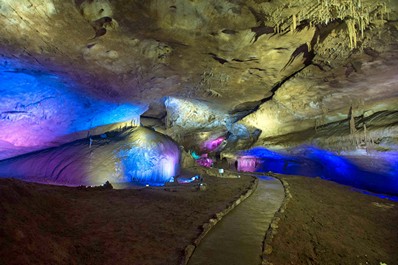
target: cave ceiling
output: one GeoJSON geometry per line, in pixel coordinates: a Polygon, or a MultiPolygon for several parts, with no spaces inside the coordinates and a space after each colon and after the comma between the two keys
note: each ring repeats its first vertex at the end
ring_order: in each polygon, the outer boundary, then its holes
{"type": "MultiPolygon", "coordinates": [[[[398,1],[350,0],[301,0],[297,1],[225,0],[208,1],[200,0],[152,0],[148,1],[100,0],[87,1],[37,0],[1,0],[0,5],[0,54],[3,67],[12,60],[18,61],[11,70],[24,73],[48,73],[75,84],[74,88],[104,100],[119,103],[137,103],[147,105],[144,116],[158,120],[172,127],[173,116],[165,122],[165,98],[172,97],[182,100],[206,102],[218,111],[232,116],[227,119],[221,114],[211,120],[221,118],[220,124],[231,122],[261,130],[260,140],[339,121],[346,118],[351,107],[355,116],[370,116],[381,111],[396,112],[398,103],[398,1]]],[[[182,120],[178,126],[185,127],[182,120]]]]}

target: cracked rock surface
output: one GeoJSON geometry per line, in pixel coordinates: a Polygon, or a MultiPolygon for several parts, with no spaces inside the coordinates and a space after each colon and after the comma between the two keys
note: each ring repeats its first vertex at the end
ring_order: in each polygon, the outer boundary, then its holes
{"type": "MultiPolygon", "coordinates": [[[[19,62],[11,68],[16,72],[25,71],[34,76],[41,73],[54,75],[74,85],[73,89],[90,96],[118,104],[135,102],[146,106],[141,114],[171,136],[191,133],[198,128],[187,129],[183,133],[174,125],[183,126],[194,122],[197,127],[231,130],[235,122],[250,131],[250,144],[256,134],[258,145],[280,146],[282,139],[287,147],[315,139],[336,149],[340,148],[329,143],[330,135],[322,134],[329,125],[335,128],[333,136],[347,134],[350,108],[355,119],[363,119],[362,123],[355,124],[357,131],[365,130],[363,124],[368,124],[367,130],[381,133],[396,143],[396,137],[398,82],[397,72],[398,68],[398,17],[396,1],[336,1],[279,1],[243,0],[234,1],[218,0],[214,1],[154,0],[146,1],[104,0],[86,1],[36,0],[3,0],[0,4],[0,55],[3,66],[12,59],[19,62]],[[179,112],[167,111],[165,101],[167,97],[178,98],[200,108],[203,102],[216,108],[221,114],[195,120],[189,110],[179,112]],[[384,129],[374,123],[372,118],[379,113],[389,113],[384,129]],[[260,134],[253,133],[260,129],[260,134]]],[[[14,111],[14,107],[2,102],[0,106],[8,111],[14,111]]]]}

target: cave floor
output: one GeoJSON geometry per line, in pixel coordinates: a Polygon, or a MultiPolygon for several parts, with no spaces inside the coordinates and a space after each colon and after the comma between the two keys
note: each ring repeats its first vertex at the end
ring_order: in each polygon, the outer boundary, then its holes
{"type": "Polygon", "coordinates": [[[208,190],[204,192],[196,190],[198,184],[193,184],[163,187],[154,187],[137,189],[103,190],[55,186],[31,183],[13,179],[0,179],[0,265],[19,264],[86,264],[119,264],[155,265],[160,264],[179,264],[185,247],[193,241],[202,232],[200,227],[216,213],[224,209],[249,188],[254,178],[244,177],[237,179],[223,179],[204,175],[204,181],[208,186],[208,190]]]}
{"type": "Polygon", "coordinates": [[[273,251],[267,260],[275,265],[282,264],[371,264],[398,264],[398,202],[364,194],[350,187],[317,178],[277,175],[289,183],[292,197],[287,206],[287,210],[282,214],[277,233],[272,242],[273,251]]]}
{"type": "MultiPolygon", "coordinates": [[[[249,186],[253,178],[243,176],[239,179],[224,179],[204,176],[209,188],[206,192],[195,192],[192,185],[177,188],[171,187],[118,190],[105,190],[83,189],[36,184],[10,179],[0,179],[0,264],[152,264],[179,264],[184,247],[197,237],[201,231],[199,227],[217,212],[223,209],[232,201],[238,198],[249,186]]],[[[275,265],[284,264],[398,264],[398,231],[397,227],[398,213],[398,202],[363,194],[350,187],[317,178],[277,175],[289,183],[289,187],[292,197],[281,217],[278,230],[272,241],[273,252],[266,259],[275,265]]]]}

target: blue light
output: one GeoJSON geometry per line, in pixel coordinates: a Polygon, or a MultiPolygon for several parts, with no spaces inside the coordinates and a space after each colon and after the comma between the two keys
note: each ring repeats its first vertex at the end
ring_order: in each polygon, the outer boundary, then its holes
{"type": "Polygon", "coordinates": [[[374,157],[367,157],[367,159],[374,159],[379,163],[383,163],[383,168],[364,168],[357,165],[347,157],[343,157],[331,152],[309,146],[304,146],[291,151],[291,154],[285,153],[277,153],[261,147],[257,147],[241,153],[242,164],[248,156],[256,160],[256,167],[251,171],[264,172],[272,171],[276,173],[314,177],[319,177],[335,181],[339,183],[379,193],[388,194],[398,194],[398,155],[393,153],[391,154],[381,154],[374,157]]]}
{"type": "Polygon", "coordinates": [[[195,151],[194,150],[191,154],[192,157],[196,160],[197,160],[202,156],[197,155],[195,151]]]}
{"type": "Polygon", "coordinates": [[[132,135],[129,142],[129,149],[124,149],[119,151],[118,156],[123,166],[123,170],[126,180],[135,183],[146,183],[152,186],[161,186],[168,182],[178,174],[179,170],[180,151],[178,145],[166,136],[149,129],[140,126],[132,135]]]}
{"type": "Polygon", "coordinates": [[[19,148],[40,147],[47,147],[64,136],[77,132],[86,131],[96,127],[121,122],[126,122],[137,118],[148,108],[144,105],[128,103],[113,103],[81,92],[79,85],[72,81],[55,75],[37,71],[27,70],[26,66],[15,60],[5,60],[0,58],[0,132],[0,159],[7,157],[5,150],[15,150],[19,148]]]}
{"type": "Polygon", "coordinates": [[[108,181],[112,183],[126,183],[142,185],[161,186],[179,174],[180,160],[180,150],[178,145],[166,136],[144,127],[139,127],[121,132],[106,139],[93,135],[94,140],[93,145],[89,149],[89,139],[82,139],[58,147],[47,149],[0,161],[0,177],[12,177],[29,181],[60,185],[78,186],[83,185],[100,185],[108,181]]]}
{"type": "Polygon", "coordinates": [[[187,178],[181,177],[179,178],[178,179],[178,183],[181,184],[186,184],[191,183],[195,181],[195,178],[194,177],[190,178],[187,178]]]}
{"type": "Polygon", "coordinates": [[[354,189],[354,191],[356,191],[366,195],[374,196],[382,199],[389,199],[387,200],[398,202],[398,196],[386,195],[374,193],[364,190],[359,189],[358,191],[358,189],[354,189]]]}

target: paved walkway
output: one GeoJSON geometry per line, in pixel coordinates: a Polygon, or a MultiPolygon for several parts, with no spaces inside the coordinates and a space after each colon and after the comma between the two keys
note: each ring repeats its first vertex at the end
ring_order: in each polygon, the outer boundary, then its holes
{"type": "Polygon", "coordinates": [[[220,221],[206,236],[195,251],[188,264],[191,265],[257,265],[261,264],[262,245],[265,234],[275,213],[279,209],[284,197],[284,189],[279,180],[270,177],[258,176],[260,181],[256,190],[252,195],[233,210],[220,221]]]}

